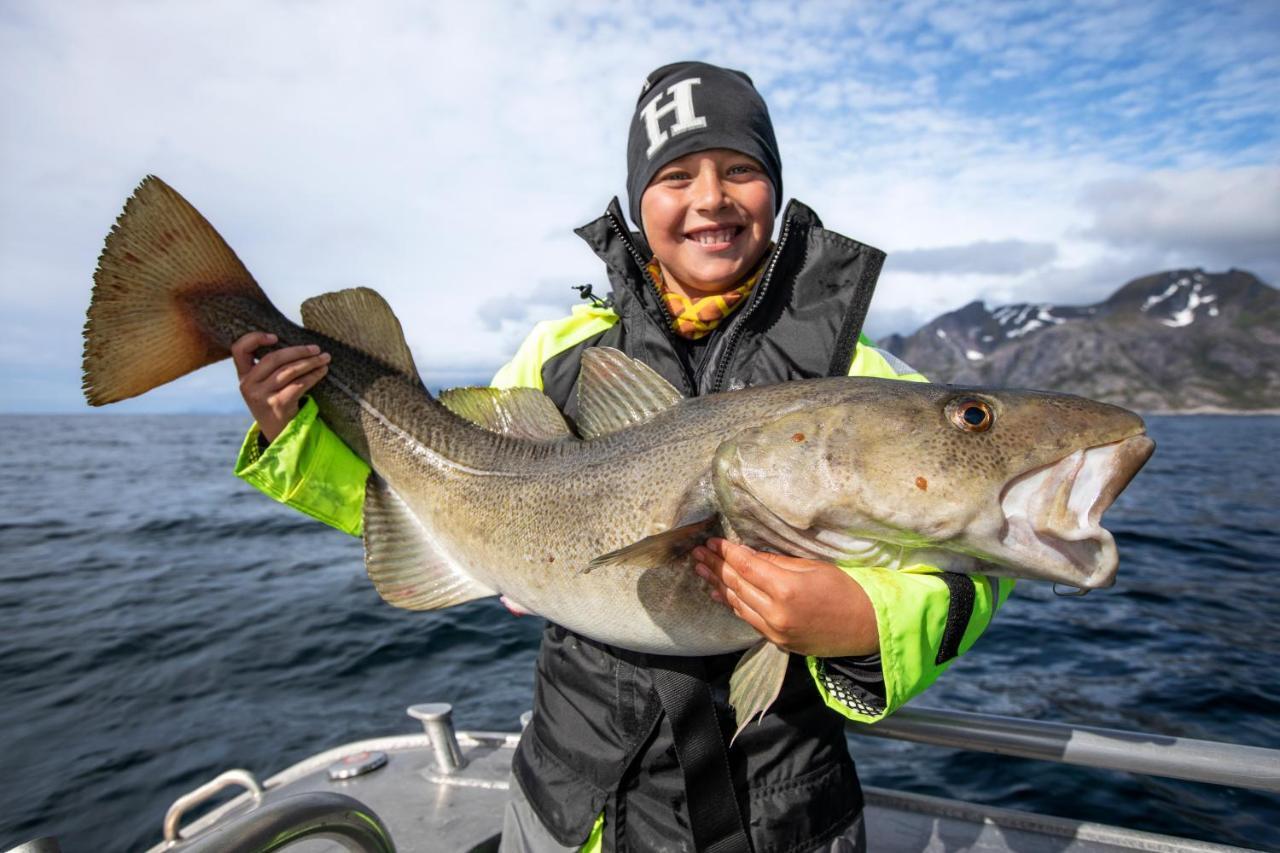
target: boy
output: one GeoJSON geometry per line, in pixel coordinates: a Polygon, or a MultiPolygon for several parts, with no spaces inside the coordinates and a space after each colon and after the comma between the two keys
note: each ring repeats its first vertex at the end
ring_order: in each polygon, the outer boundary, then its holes
{"type": "MultiPolygon", "coordinates": [[[[768,638],[795,653],[779,698],[761,722],[748,727],[729,750],[728,679],[739,654],[692,659],[646,655],[609,647],[548,623],[538,658],[533,715],[513,762],[514,788],[504,827],[502,850],[612,849],[751,851],[863,850],[861,792],[844,740],[844,718],[874,722],[923,689],[984,630],[1007,588],[964,576],[854,568],[768,554],[716,539],[693,553],[713,595],[768,638]]],[[[629,214],[642,233],[631,233],[616,200],[601,218],[577,231],[606,263],[613,290],[609,300],[579,307],[565,320],[539,324],[493,384],[541,388],[572,421],[577,414],[576,387],[581,353],[590,346],[611,346],[645,362],[688,396],[794,379],[846,373],[923,381],[919,375],[857,334],[884,254],[823,228],[813,212],[794,201],[788,206],[776,246],[771,242],[782,193],[781,164],[767,107],[745,73],[689,61],[661,67],[649,75],[635,108],[627,146],[629,214]]],[[[252,355],[268,338],[250,333],[233,347],[243,395],[258,424],[246,442],[237,473],[266,492],[351,533],[359,532],[365,466],[324,427],[303,395],[325,376],[325,354],[300,348],[276,351],[255,364],[252,355]]]]}

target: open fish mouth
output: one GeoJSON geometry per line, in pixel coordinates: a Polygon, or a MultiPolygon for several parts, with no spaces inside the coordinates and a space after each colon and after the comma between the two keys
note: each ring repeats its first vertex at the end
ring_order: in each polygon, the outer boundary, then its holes
{"type": "Polygon", "coordinates": [[[1156,445],[1144,433],[1111,443],[1078,450],[1056,462],[1024,473],[1009,482],[1000,496],[1004,520],[999,539],[1005,558],[1024,567],[1036,569],[1042,579],[1088,590],[1113,585],[1119,560],[1114,539],[1101,525],[1101,517],[1150,457],[1156,445]]]}

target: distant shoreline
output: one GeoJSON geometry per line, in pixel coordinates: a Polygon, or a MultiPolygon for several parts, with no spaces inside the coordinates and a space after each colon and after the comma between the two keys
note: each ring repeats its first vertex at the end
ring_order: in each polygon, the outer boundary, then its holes
{"type": "Polygon", "coordinates": [[[1138,410],[1141,415],[1175,416],[1190,415],[1258,416],[1280,416],[1280,408],[1252,409],[1229,409],[1213,407],[1198,407],[1193,409],[1171,410],[1138,410]]]}

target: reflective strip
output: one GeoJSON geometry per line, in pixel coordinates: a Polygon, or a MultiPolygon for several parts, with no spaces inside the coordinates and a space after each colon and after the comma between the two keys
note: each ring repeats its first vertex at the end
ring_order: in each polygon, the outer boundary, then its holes
{"type": "Polygon", "coordinates": [[[888,351],[877,347],[869,341],[860,340],[854,351],[854,355],[849,367],[848,375],[902,380],[907,381],[928,381],[925,377],[888,351]]]}
{"type": "Polygon", "coordinates": [[[871,347],[871,349],[885,360],[898,376],[916,373],[916,370],[888,351],[877,347],[871,347]]]}

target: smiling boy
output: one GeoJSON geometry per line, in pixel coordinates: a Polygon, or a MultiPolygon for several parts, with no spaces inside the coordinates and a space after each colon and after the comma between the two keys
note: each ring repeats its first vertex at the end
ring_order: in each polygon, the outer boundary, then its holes
{"type": "MultiPolygon", "coordinates": [[[[641,654],[601,644],[548,622],[537,661],[533,715],[517,750],[501,849],[539,851],[578,850],[852,851],[865,848],[861,791],[844,739],[845,718],[872,723],[923,690],[985,629],[1009,585],[928,570],[893,572],[777,556],[715,538],[693,552],[711,595],[792,655],[786,680],[770,712],[729,746],[728,680],[740,654],[688,659],[641,654]]],[[[616,199],[602,217],[577,232],[604,261],[612,286],[610,300],[577,307],[568,319],[538,324],[493,384],[541,388],[572,422],[581,354],[591,346],[612,346],[647,364],[688,396],[796,379],[848,373],[920,381],[924,378],[858,335],[884,253],[825,229],[812,210],[792,201],[772,244],[782,191],[781,163],[767,107],[745,73],[689,61],[665,66],[650,74],[635,107],[628,142],[628,195],[633,233],[616,199]]],[[[236,471],[265,492],[348,532],[359,533],[366,467],[319,421],[305,393],[325,376],[325,354],[301,348],[279,350],[255,362],[252,354],[269,339],[254,332],[233,347],[243,395],[258,424],[246,440],[236,471]]],[[[679,466],[684,459],[657,459],[653,464],[679,466]]]]}

